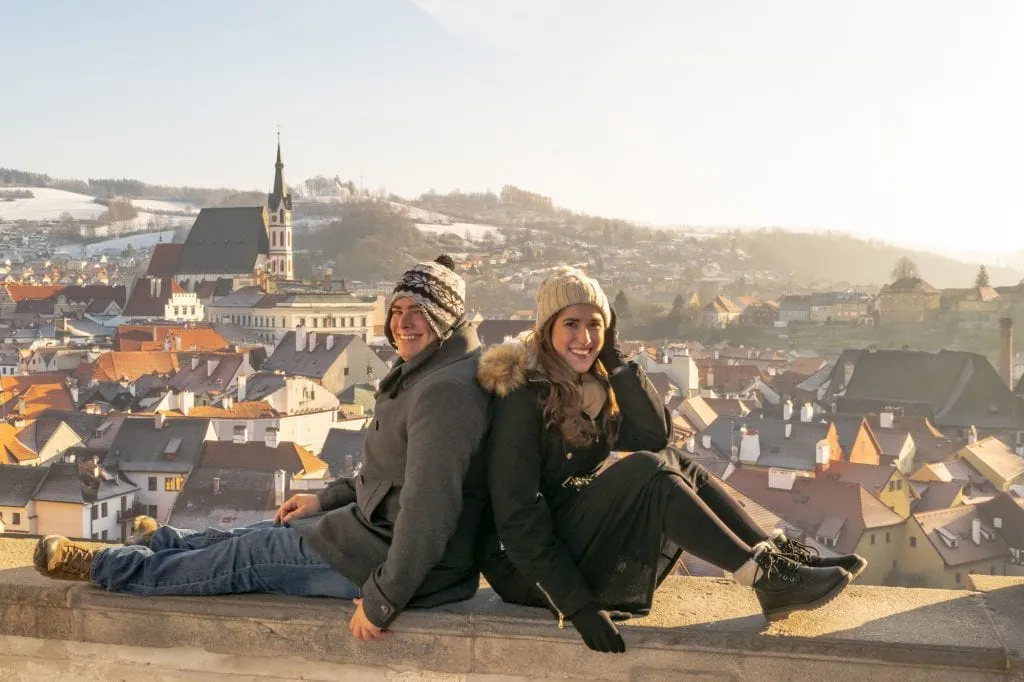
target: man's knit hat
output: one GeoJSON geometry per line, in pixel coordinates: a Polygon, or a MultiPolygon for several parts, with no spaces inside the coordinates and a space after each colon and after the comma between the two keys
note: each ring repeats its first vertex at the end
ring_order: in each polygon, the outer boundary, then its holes
{"type": "Polygon", "coordinates": [[[554,273],[543,280],[537,292],[537,316],[536,327],[539,332],[548,321],[566,307],[578,304],[590,304],[599,309],[606,327],[611,324],[611,309],[607,298],[597,280],[589,277],[581,270],[564,265],[554,273]]]}
{"type": "Polygon", "coordinates": [[[392,345],[397,347],[390,326],[392,316],[390,306],[397,298],[408,297],[415,301],[422,309],[431,328],[440,339],[444,340],[450,337],[454,326],[465,313],[465,280],[454,271],[455,264],[452,258],[446,254],[442,254],[432,262],[420,262],[402,275],[398,281],[389,299],[384,328],[386,337],[392,345]]]}

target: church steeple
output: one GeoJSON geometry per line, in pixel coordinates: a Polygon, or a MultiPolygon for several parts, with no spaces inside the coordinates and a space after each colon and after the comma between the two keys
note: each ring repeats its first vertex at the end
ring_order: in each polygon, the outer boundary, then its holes
{"type": "Polygon", "coordinates": [[[268,264],[270,275],[277,279],[292,279],[293,275],[292,229],[291,220],[292,198],[284,181],[283,165],[280,141],[280,132],[278,131],[277,151],[273,189],[267,196],[268,233],[270,244],[268,264]]]}
{"type": "Polygon", "coordinates": [[[277,153],[275,167],[275,177],[272,191],[268,196],[268,210],[273,211],[283,207],[290,211],[292,207],[292,198],[290,194],[286,194],[287,189],[284,180],[283,173],[284,165],[282,159],[280,140],[280,135],[278,132],[277,153]]]}

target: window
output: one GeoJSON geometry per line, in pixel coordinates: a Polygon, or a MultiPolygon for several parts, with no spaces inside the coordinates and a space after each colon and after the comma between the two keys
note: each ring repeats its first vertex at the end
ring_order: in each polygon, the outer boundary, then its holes
{"type": "Polygon", "coordinates": [[[195,315],[195,306],[190,306],[189,309],[189,314],[191,315],[195,315]]]}
{"type": "Polygon", "coordinates": [[[911,536],[909,539],[909,544],[911,548],[916,548],[917,544],[917,540],[916,536],[911,536]]]}
{"type": "Polygon", "coordinates": [[[99,538],[99,534],[97,533],[93,533],[90,537],[94,540],[98,540],[99,538]]]}
{"type": "Polygon", "coordinates": [[[107,540],[108,538],[108,532],[109,531],[105,530],[101,532],[101,539],[103,540],[107,540]]]}
{"type": "Polygon", "coordinates": [[[362,327],[366,327],[367,325],[367,320],[366,316],[362,316],[364,317],[361,317],[361,325],[362,327]]]}
{"type": "Polygon", "coordinates": [[[961,584],[962,582],[962,575],[960,572],[956,572],[958,573],[955,573],[955,580],[956,584],[961,584]]]}
{"type": "Polygon", "coordinates": [[[896,490],[902,490],[902,482],[903,482],[900,478],[895,481],[896,486],[896,490]]]}
{"type": "Polygon", "coordinates": [[[108,517],[108,504],[104,501],[101,505],[101,517],[104,518],[108,517]]]}
{"type": "Polygon", "coordinates": [[[181,490],[183,483],[183,477],[165,477],[164,482],[166,492],[177,492],[181,490]]]}
{"type": "Polygon", "coordinates": [[[147,505],[146,510],[147,508],[147,515],[155,519],[158,515],[157,505],[147,505]]]}
{"type": "Polygon", "coordinates": [[[158,481],[157,477],[148,477],[148,491],[157,491],[157,483],[158,481]]]}
{"type": "Polygon", "coordinates": [[[345,376],[349,376],[350,371],[348,367],[345,367],[343,371],[343,375],[345,376]]]}
{"type": "Polygon", "coordinates": [[[121,511],[125,511],[127,508],[127,501],[126,496],[121,496],[120,501],[120,505],[121,511]]]}
{"type": "Polygon", "coordinates": [[[272,240],[272,246],[276,247],[277,245],[277,234],[276,230],[271,232],[272,240]]]}
{"type": "MultiPolygon", "coordinates": [[[[990,575],[996,575],[995,570],[995,566],[993,565],[991,566],[990,567],[990,575]]],[[[17,521],[14,522],[17,523],[17,521]]]]}
{"type": "MultiPolygon", "coordinates": [[[[96,521],[99,517],[99,509],[96,505],[92,505],[91,510],[91,519],[96,521]]],[[[95,535],[94,538],[95,540],[95,535]]]]}
{"type": "Polygon", "coordinates": [[[21,523],[21,515],[19,512],[16,512],[12,513],[12,524],[15,525],[20,525],[21,523]]]}
{"type": "Polygon", "coordinates": [[[891,543],[891,534],[890,532],[886,532],[885,535],[885,539],[887,544],[891,543]]]}
{"type": "Polygon", "coordinates": [[[313,319],[312,317],[312,327],[317,328],[319,325],[319,318],[314,317],[313,319]]]}
{"type": "Polygon", "coordinates": [[[876,537],[875,534],[871,534],[870,537],[870,544],[873,545],[874,545],[876,541],[876,537]]]}

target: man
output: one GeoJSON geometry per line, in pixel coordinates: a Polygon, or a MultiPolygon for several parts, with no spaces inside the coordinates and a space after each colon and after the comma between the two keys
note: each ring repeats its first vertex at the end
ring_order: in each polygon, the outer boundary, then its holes
{"type": "Polygon", "coordinates": [[[356,599],[357,607],[348,627],[358,639],[376,639],[406,606],[431,606],[469,598],[477,589],[479,578],[473,559],[473,540],[487,500],[482,457],[477,456],[487,427],[488,397],[475,378],[480,351],[475,329],[465,321],[465,284],[446,254],[431,263],[420,263],[402,275],[392,294],[384,328],[401,359],[379,385],[374,419],[368,429],[362,473],[354,480],[340,479],[318,493],[294,495],[279,508],[274,520],[235,530],[194,532],[159,526],[144,516],[138,525],[147,532],[135,544],[96,551],[56,535],[40,540],[33,560],[38,571],[53,578],[90,581],[109,590],[144,595],[194,595],[263,592],[356,599]]]}

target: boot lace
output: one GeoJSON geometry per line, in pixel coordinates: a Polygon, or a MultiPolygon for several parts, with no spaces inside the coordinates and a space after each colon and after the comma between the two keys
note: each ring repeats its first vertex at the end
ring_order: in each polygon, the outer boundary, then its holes
{"type": "Polygon", "coordinates": [[[785,536],[785,540],[777,544],[779,553],[784,555],[795,561],[806,564],[811,562],[819,557],[819,553],[817,549],[785,536]]]}
{"type": "Polygon", "coordinates": [[[785,555],[768,551],[760,552],[756,560],[764,572],[765,577],[769,580],[777,580],[790,583],[800,582],[799,565],[794,561],[785,555]]]}
{"type": "Polygon", "coordinates": [[[92,561],[93,551],[70,544],[66,544],[63,549],[61,559],[61,568],[67,573],[89,575],[92,561]]]}

